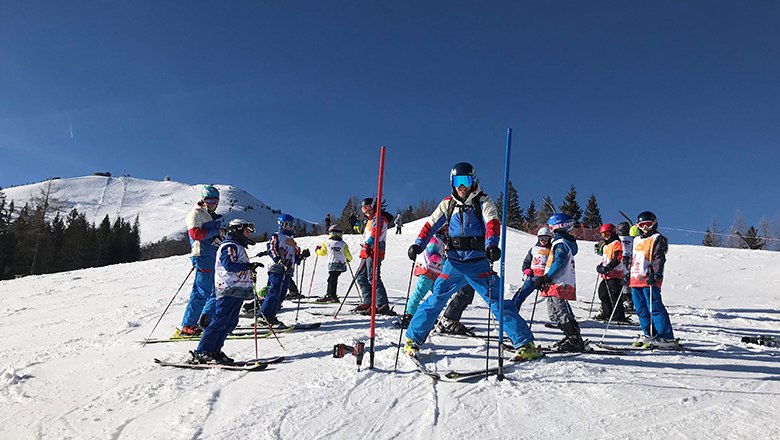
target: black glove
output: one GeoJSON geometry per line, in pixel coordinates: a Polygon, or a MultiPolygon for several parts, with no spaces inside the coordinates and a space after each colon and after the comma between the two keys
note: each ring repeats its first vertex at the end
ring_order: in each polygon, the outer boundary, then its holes
{"type": "Polygon", "coordinates": [[[311,255],[309,250],[308,249],[304,249],[301,254],[301,257],[305,259],[306,258],[307,258],[311,255]]]}
{"type": "Polygon", "coordinates": [[[488,259],[492,262],[494,262],[500,259],[501,254],[501,250],[496,246],[494,245],[490,245],[486,250],[486,254],[488,259]]]}
{"type": "Polygon", "coordinates": [[[650,272],[647,276],[647,281],[648,285],[652,286],[662,278],[662,276],[654,272],[650,272]]]}
{"type": "Polygon", "coordinates": [[[253,272],[257,270],[257,268],[261,267],[265,267],[264,266],[262,263],[258,262],[251,262],[249,263],[248,264],[248,269],[253,272]]]}
{"type": "Polygon", "coordinates": [[[544,276],[539,277],[534,280],[534,285],[535,289],[543,290],[552,283],[551,279],[546,275],[542,275],[544,276]]]}
{"type": "Polygon", "coordinates": [[[415,243],[410,246],[408,250],[408,255],[410,259],[410,260],[414,261],[416,258],[416,256],[423,252],[423,248],[419,245],[415,243]]]}
{"type": "Polygon", "coordinates": [[[597,267],[596,265],[596,271],[600,274],[606,274],[608,271],[606,267],[602,265],[598,265],[597,267]]]}

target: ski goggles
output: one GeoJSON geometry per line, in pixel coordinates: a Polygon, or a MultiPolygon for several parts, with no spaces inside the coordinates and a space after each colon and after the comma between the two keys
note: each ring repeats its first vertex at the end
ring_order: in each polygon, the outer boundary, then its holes
{"type": "Polygon", "coordinates": [[[255,225],[253,224],[246,224],[248,225],[244,225],[244,230],[246,230],[250,232],[250,233],[254,233],[255,231],[255,225]]]}
{"type": "Polygon", "coordinates": [[[452,177],[452,184],[455,189],[461,186],[465,186],[467,188],[472,186],[474,182],[474,177],[470,175],[456,175],[452,177]]]}
{"type": "Polygon", "coordinates": [[[281,229],[290,231],[293,230],[294,226],[294,222],[290,221],[284,221],[280,223],[280,227],[281,229]]]}
{"type": "Polygon", "coordinates": [[[215,205],[219,203],[219,198],[214,198],[208,197],[203,199],[204,204],[213,205],[215,205]]]}
{"type": "Polygon", "coordinates": [[[646,232],[652,228],[656,223],[655,221],[644,221],[637,223],[637,226],[641,231],[646,232]]]}
{"type": "Polygon", "coordinates": [[[540,242],[545,241],[549,241],[551,240],[551,236],[547,235],[539,235],[538,238],[540,242]]]}

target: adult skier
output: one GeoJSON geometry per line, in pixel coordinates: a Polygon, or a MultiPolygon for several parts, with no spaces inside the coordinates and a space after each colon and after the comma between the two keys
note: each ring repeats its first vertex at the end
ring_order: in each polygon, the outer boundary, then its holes
{"type": "Polygon", "coordinates": [[[679,348],[679,340],[675,339],[668,313],[662,301],[661,290],[668,246],[668,239],[657,231],[658,222],[655,214],[649,211],[644,211],[638,215],[636,225],[640,232],[639,236],[635,237],[633,244],[633,252],[630,276],[630,282],[635,309],[644,333],[634,341],[633,346],[667,348],[679,348]]]}
{"type": "Polygon", "coordinates": [[[195,272],[195,278],[190,297],[181,324],[182,328],[174,333],[174,337],[181,336],[196,336],[201,333],[201,329],[206,327],[213,313],[215,300],[214,271],[217,249],[224,234],[222,230],[222,216],[215,212],[219,203],[220,195],[219,191],[212,185],[206,185],[201,191],[201,199],[186,217],[186,222],[191,249],[191,259],[195,272]]]}
{"type": "Polygon", "coordinates": [[[565,337],[554,345],[558,351],[579,352],[585,349],[579,326],[568,302],[576,299],[576,282],[574,257],[578,250],[576,239],[567,232],[575,226],[575,220],[567,214],[560,213],[551,215],[547,223],[554,235],[552,245],[552,250],[546,264],[545,273],[534,281],[535,287],[541,290],[541,296],[546,297],[549,317],[564,332],[565,337]]]}
{"type": "Polygon", "coordinates": [[[398,213],[396,217],[395,218],[396,234],[401,234],[402,232],[403,222],[403,218],[401,213],[398,213]]]}
{"type": "Polygon", "coordinates": [[[200,341],[196,350],[192,352],[192,363],[229,363],[234,362],[222,350],[226,337],[238,324],[242,303],[246,300],[254,298],[252,274],[257,267],[262,267],[261,263],[251,263],[246,248],[254,243],[251,236],[255,229],[253,223],[239,219],[234,219],[228,224],[227,237],[220,245],[217,252],[218,258],[215,264],[216,295],[215,312],[209,324],[204,330],[200,341]]]}
{"type": "Polygon", "coordinates": [[[444,263],[445,246],[438,232],[437,235],[431,238],[424,251],[416,259],[414,266],[413,274],[418,277],[414,292],[410,296],[406,306],[405,313],[402,318],[401,325],[403,328],[407,328],[420,303],[426,294],[432,290],[434,282],[440,274],[444,263]]]}
{"type": "Polygon", "coordinates": [[[634,237],[630,235],[629,227],[630,227],[629,223],[624,221],[618,224],[616,228],[616,232],[623,248],[623,264],[625,269],[621,294],[625,313],[633,313],[635,312],[632,299],[631,290],[629,286],[630,276],[631,259],[633,250],[633,243],[634,237]]]}
{"type": "MultiPolygon", "coordinates": [[[[467,284],[471,285],[489,305],[494,316],[499,317],[499,298],[497,286],[503,281],[492,271],[491,264],[500,258],[501,251],[498,247],[500,231],[500,222],[494,202],[480,188],[473,165],[461,161],[452,167],[450,175],[451,195],[443,199],[423,227],[414,243],[407,252],[410,259],[415,260],[436,232],[447,222],[449,238],[447,257],[439,277],[434,284],[433,293],[420,306],[411,321],[406,333],[407,339],[404,349],[408,355],[415,356],[435,324],[437,318],[451,296],[467,284]]],[[[516,349],[514,360],[531,360],[540,356],[536,349],[532,333],[512,302],[504,301],[503,327],[516,349]]]]}
{"type": "Polygon", "coordinates": [[[317,299],[317,303],[338,303],[337,288],[339,274],[347,271],[347,265],[351,262],[352,258],[348,245],[343,241],[343,231],[339,225],[333,225],[328,229],[329,237],[323,243],[315,248],[315,253],[319,256],[328,256],[328,268],[329,276],[327,282],[327,290],[326,295],[317,299]]]}
{"type": "Polygon", "coordinates": [[[310,255],[308,249],[301,251],[293,237],[294,219],[290,214],[283,214],[278,217],[278,231],[270,236],[267,246],[269,255],[275,263],[268,268],[268,293],[259,311],[259,318],[270,326],[285,327],[283,323],[277,319],[277,315],[281,308],[293,277],[294,267],[310,255]]]}
{"type": "Polygon", "coordinates": [[[623,263],[623,252],[622,243],[619,239],[614,224],[605,223],[600,228],[600,233],[605,242],[602,251],[602,259],[600,264],[596,266],[596,270],[602,277],[598,287],[598,293],[601,303],[601,312],[594,317],[595,320],[606,321],[611,319],[618,322],[627,322],[621,298],[621,291],[625,269],[623,263]]]}
{"type": "Polygon", "coordinates": [[[385,210],[383,201],[381,218],[377,218],[377,206],[374,198],[364,198],[361,203],[361,208],[366,220],[364,231],[364,237],[361,246],[360,258],[362,259],[361,267],[355,275],[357,285],[362,297],[362,304],[352,311],[365,315],[371,315],[373,265],[377,264],[376,313],[382,315],[396,315],[390,308],[385,287],[381,278],[381,263],[385,255],[385,243],[388,226],[393,220],[393,216],[385,210]],[[375,228],[379,228],[379,243],[375,243],[374,234],[375,228]],[[378,247],[379,261],[374,262],[374,246],[378,247]]]}
{"type": "Polygon", "coordinates": [[[523,303],[536,288],[534,282],[536,278],[544,275],[547,261],[551,251],[551,239],[553,234],[549,227],[545,226],[537,230],[537,241],[535,245],[530,248],[522,264],[522,271],[526,278],[524,284],[515,294],[512,299],[515,305],[519,309],[523,303]]]}

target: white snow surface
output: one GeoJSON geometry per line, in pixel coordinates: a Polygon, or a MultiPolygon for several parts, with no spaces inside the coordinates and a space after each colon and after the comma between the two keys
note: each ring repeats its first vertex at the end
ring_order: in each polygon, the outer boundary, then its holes
{"type": "MultiPolygon", "coordinates": [[[[9,203],[13,200],[17,210],[34,197],[43,198],[48,191],[51,207],[47,217],[51,220],[58,211],[63,218],[74,208],[85,214],[88,221],[98,225],[107,214],[112,223],[118,216],[132,223],[138,215],[141,227],[140,234],[142,243],[154,242],[166,237],[173,238],[186,232],[185,217],[200,199],[200,194],[204,184],[191,185],[172,181],[156,181],[123,176],[117,177],[86,176],[50,180],[32,184],[2,189],[9,203]]],[[[214,184],[221,196],[217,212],[225,216],[225,224],[235,218],[241,218],[255,223],[257,234],[276,231],[278,214],[273,212],[272,208],[242,189],[229,185],[214,184]]]]}
{"type": "MultiPolygon", "coordinates": [[[[0,438],[17,439],[468,439],[607,438],[762,439],[779,438],[780,356],[777,349],[740,343],[742,335],[780,335],[780,253],[671,245],[663,293],[677,337],[703,352],[640,352],[622,356],[550,356],[537,362],[507,365],[506,381],[480,378],[465,383],[436,382],[416,371],[402,353],[397,372],[393,371],[399,332],[386,317],[377,319],[375,370],[368,370],[368,354],[359,373],[353,357],[332,358],[332,345],[369,337],[368,319],[345,313],[337,319],[309,314],[307,310],[335,310],[334,306],[301,305],[301,322],[324,322],[319,331],[281,333],[284,351],[272,337],[258,340],[260,357],[284,355],[287,361],[259,372],[185,370],[156,366],[152,359],[185,360],[195,341],[141,346],[190,269],[187,256],[0,281],[0,354],[0,438]]],[[[441,372],[485,367],[486,345],[481,341],[432,335],[421,350],[427,366],[441,372]]],[[[422,223],[407,224],[402,235],[388,234],[388,251],[382,275],[395,310],[402,310],[412,266],[405,253],[422,223]]],[[[596,257],[589,242],[581,242],[581,253],[576,257],[579,301],[571,302],[586,338],[601,340],[605,325],[585,320],[594,289],[596,257]]],[[[510,229],[507,239],[507,298],[521,283],[520,264],[534,237],[510,229]]],[[[167,337],[180,322],[193,280],[189,279],[164,316],[153,337],[167,337]]],[[[535,312],[534,332],[538,343],[549,344],[561,338],[560,331],[545,328],[546,310],[542,301],[535,312]]],[[[477,297],[463,319],[483,334],[487,332],[485,303],[477,297]]],[[[224,351],[237,359],[255,358],[254,340],[227,340],[224,351]]],[[[639,330],[623,327],[607,331],[606,343],[627,346],[639,330]]],[[[327,273],[321,257],[314,275],[312,295],[324,293],[327,273]]],[[[295,322],[296,304],[288,300],[279,318],[288,323],[295,322]]],[[[309,259],[301,289],[308,292],[315,259],[309,259]]],[[[324,237],[299,238],[301,245],[313,249],[324,237]]],[[[347,273],[340,278],[339,294],[343,296],[350,281],[347,273]]],[[[532,313],[533,296],[520,310],[527,320],[532,313]]],[[[346,236],[351,249],[357,253],[358,236],[346,236]]],[[[496,346],[490,348],[491,364],[496,365],[496,346]]]]}

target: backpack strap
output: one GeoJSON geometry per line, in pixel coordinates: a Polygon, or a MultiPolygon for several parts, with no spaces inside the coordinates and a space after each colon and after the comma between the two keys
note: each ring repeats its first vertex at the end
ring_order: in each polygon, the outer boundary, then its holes
{"type": "MultiPolygon", "coordinates": [[[[483,216],[481,204],[481,199],[484,194],[481,190],[473,199],[473,206],[475,213],[475,215],[479,221],[482,227],[482,235],[484,236],[486,232],[486,228],[483,216]]],[[[447,223],[449,224],[453,213],[455,208],[454,196],[451,196],[448,204],[446,213],[447,223]]]]}

